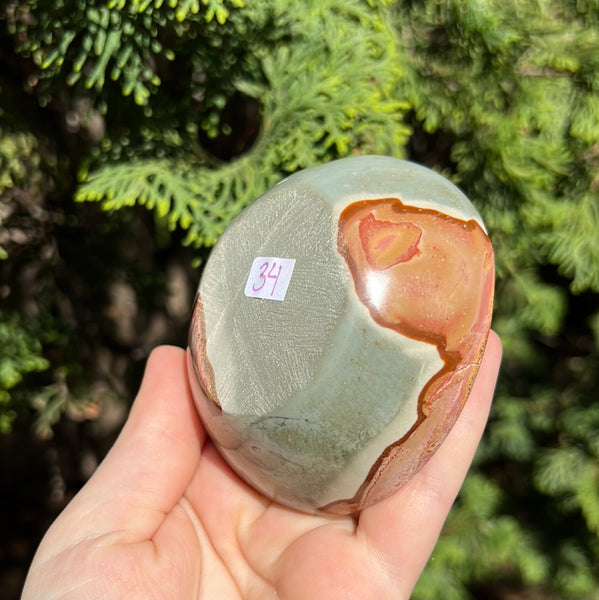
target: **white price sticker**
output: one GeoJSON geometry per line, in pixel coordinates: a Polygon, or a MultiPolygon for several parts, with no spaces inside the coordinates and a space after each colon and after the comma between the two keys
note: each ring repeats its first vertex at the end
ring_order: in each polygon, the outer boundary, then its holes
{"type": "Polygon", "coordinates": [[[295,259],[280,258],[272,257],[258,257],[254,259],[246,284],[244,292],[247,297],[259,298],[273,300],[283,301],[287,291],[295,265],[295,259]]]}

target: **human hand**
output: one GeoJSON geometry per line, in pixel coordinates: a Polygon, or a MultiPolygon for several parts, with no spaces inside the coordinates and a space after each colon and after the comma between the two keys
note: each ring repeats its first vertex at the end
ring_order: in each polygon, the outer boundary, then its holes
{"type": "Polygon", "coordinates": [[[141,388],[120,437],[96,472],[49,529],[39,547],[26,580],[22,600],[53,599],[201,599],[269,598],[322,600],[344,598],[407,599],[427,561],[470,464],[487,420],[501,357],[500,339],[491,331],[482,365],[466,406],[446,440],[432,458],[404,487],[387,499],[362,511],[357,518],[307,515],[276,504],[257,493],[232,472],[210,442],[198,418],[187,382],[185,352],[175,347],[160,347],[150,355],[141,388]]]}

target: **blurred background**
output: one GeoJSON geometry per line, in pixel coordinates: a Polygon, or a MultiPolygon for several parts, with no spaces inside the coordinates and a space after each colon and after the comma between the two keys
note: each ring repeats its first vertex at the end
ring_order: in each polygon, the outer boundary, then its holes
{"type": "Polygon", "coordinates": [[[473,200],[487,224],[496,251],[497,279],[494,324],[504,343],[503,367],[489,424],[472,469],[413,597],[422,600],[598,599],[599,593],[599,2],[595,0],[253,0],[17,0],[0,3],[0,596],[16,600],[32,555],[48,525],[93,472],[117,434],[135,394],[150,350],[162,342],[185,346],[191,304],[206,255],[228,222],[264,190],[294,171],[347,155],[377,153],[418,161],[449,177],[473,200]]]}

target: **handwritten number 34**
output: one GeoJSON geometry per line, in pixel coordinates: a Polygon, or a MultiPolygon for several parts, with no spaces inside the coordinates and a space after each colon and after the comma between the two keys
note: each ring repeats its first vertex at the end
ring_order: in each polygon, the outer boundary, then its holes
{"type": "Polygon", "coordinates": [[[282,265],[278,265],[274,260],[271,265],[270,261],[266,261],[260,266],[260,270],[256,281],[252,286],[252,290],[255,292],[259,292],[269,281],[272,282],[272,287],[270,292],[270,296],[273,296],[276,287],[282,270],[282,265]]]}

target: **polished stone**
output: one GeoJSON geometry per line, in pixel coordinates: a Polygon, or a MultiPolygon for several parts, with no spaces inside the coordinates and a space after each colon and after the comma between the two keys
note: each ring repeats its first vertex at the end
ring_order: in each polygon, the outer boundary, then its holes
{"type": "Polygon", "coordinates": [[[481,218],[465,195],[445,178],[421,166],[389,157],[365,156],[339,160],[291,175],[256,200],[229,225],[213,250],[203,272],[193,314],[188,353],[192,387],[199,413],[214,443],[233,469],[260,492],[287,506],[308,512],[354,513],[396,491],[430,458],[452,427],[466,401],[478,369],[490,327],[494,278],[493,250],[481,218]]]}

